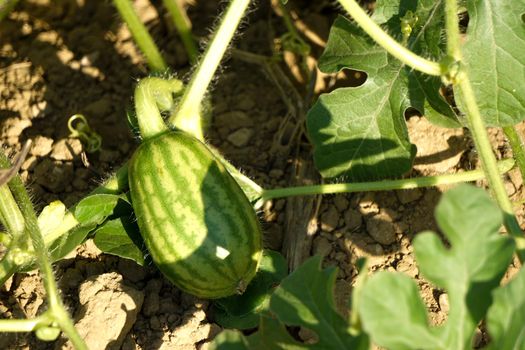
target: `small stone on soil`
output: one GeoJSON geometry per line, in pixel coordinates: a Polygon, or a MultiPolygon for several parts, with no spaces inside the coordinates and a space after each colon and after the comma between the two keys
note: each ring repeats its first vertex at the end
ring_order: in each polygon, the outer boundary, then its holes
{"type": "Polygon", "coordinates": [[[334,206],[330,206],[321,216],[321,229],[324,231],[331,232],[335,230],[337,228],[339,220],[339,213],[337,210],[334,206]]]}
{"type": "Polygon", "coordinates": [[[30,150],[30,154],[35,155],[33,156],[43,157],[47,155],[51,152],[53,143],[52,139],[44,136],[38,135],[33,140],[33,144],[30,150]]]}
{"type": "Polygon", "coordinates": [[[348,208],[349,202],[343,195],[336,195],[334,198],[334,204],[339,212],[343,212],[348,208]]]}
{"type": "Polygon", "coordinates": [[[329,240],[322,236],[317,236],[313,241],[313,255],[327,256],[330,252],[332,249],[332,245],[329,241],[329,240]]]}
{"type": "Polygon", "coordinates": [[[383,245],[389,245],[395,242],[396,240],[395,226],[392,221],[391,217],[382,210],[380,213],[366,220],[366,225],[368,234],[377,242],[383,245]]]}
{"type": "Polygon", "coordinates": [[[361,226],[362,222],[362,214],[356,210],[352,208],[350,208],[344,212],[344,221],[349,230],[353,230],[361,226]]]}
{"type": "Polygon", "coordinates": [[[52,151],[50,157],[56,160],[65,161],[70,161],[74,159],[79,156],[83,149],[81,142],[77,139],[63,139],[53,144],[52,151]]]}
{"type": "Polygon", "coordinates": [[[253,134],[253,130],[251,129],[246,128],[242,128],[227,136],[227,140],[235,146],[240,148],[246,146],[249,142],[253,134]]]}

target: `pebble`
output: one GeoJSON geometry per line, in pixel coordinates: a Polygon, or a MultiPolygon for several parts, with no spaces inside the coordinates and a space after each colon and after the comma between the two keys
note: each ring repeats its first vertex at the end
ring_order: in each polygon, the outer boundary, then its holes
{"type": "Polygon", "coordinates": [[[330,206],[321,216],[321,229],[324,231],[331,232],[335,230],[337,228],[339,220],[339,213],[337,210],[334,206],[330,206]]]}
{"type": "Polygon", "coordinates": [[[334,198],[334,204],[339,212],[343,212],[348,208],[349,202],[343,195],[336,195],[334,198]]]}
{"type": "Polygon", "coordinates": [[[38,135],[32,140],[33,144],[30,150],[30,154],[35,156],[42,157],[43,157],[47,155],[52,151],[53,139],[44,136],[38,135]]]}
{"type": "Polygon", "coordinates": [[[235,146],[240,148],[246,146],[249,142],[253,134],[253,130],[251,129],[246,128],[242,128],[227,136],[227,140],[235,146]]]}
{"type": "Polygon", "coordinates": [[[77,139],[63,139],[53,144],[51,153],[50,157],[56,160],[63,161],[72,161],[75,157],[79,156],[83,149],[81,142],[77,139]]]}
{"type": "Polygon", "coordinates": [[[344,213],[344,219],[345,225],[350,229],[348,230],[353,230],[361,226],[362,222],[362,216],[360,212],[352,208],[347,210],[344,213]]]}
{"type": "Polygon", "coordinates": [[[313,241],[313,253],[314,255],[327,256],[330,252],[332,249],[332,245],[329,241],[329,240],[322,236],[317,236],[313,241]]]}
{"type": "Polygon", "coordinates": [[[396,237],[395,226],[392,221],[390,216],[383,211],[380,212],[380,213],[367,219],[366,222],[366,226],[368,234],[377,242],[383,245],[390,245],[396,241],[396,237]]]}

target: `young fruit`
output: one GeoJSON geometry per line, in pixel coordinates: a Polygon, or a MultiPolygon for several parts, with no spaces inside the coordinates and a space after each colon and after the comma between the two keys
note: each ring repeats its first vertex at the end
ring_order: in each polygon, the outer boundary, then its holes
{"type": "Polygon", "coordinates": [[[129,163],[129,180],[132,202],[142,236],[154,262],[167,278],[184,291],[203,298],[218,298],[242,292],[254,276],[261,257],[261,228],[255,213],[244,193],[224,167],[203,143],[183,132],[171,131],[146,139],[138,148],[129,163]]]}

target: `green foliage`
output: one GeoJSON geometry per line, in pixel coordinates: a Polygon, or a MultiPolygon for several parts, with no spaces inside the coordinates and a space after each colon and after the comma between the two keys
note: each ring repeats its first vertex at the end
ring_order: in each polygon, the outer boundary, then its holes
{"type": "Polygon", "coordinates": [[[243,349],[368,349],[369,344],[368,339],[364,334],[356,335],[351,334],[349,323],[335,309],[333,295],[333,291],[337,270],[333,268],[320,270],[321,257],[317,256],[308,260],[299,268],[283,280],[270,298],[269,312],[262,315],[258,331],[246,338],[236,331],[226,331],[215,340],[211,349],[232,349],[236,347],[243,349]],[[291,326],[301,326],[313,331],[317,335],[318,341],[314,344],[302,344],[293,339],[287,332],[284,324],[291,326]]]}
{"type": "Polygon", "coordinates": [[[489,346],[489,350],[504,349],[525,349],[525,314],[525,269],[521,268],[517,275],[506,285],[500,288],[493,293],[494,301],[488,311],[487,320],[487,327],[491,338],[491,342],[489,346]]]}
{"type": "Polygon", "coordinates": [[[141,249],[144,245],[135,221],[130,219],[130,216],[125,216],[110,220],[109,220],[94,231],[94,243],[100,250],[106,253],[133,260],[138,264],[143,266],[145,261],[144,255],[145,255],[144,251],[141,249]]]}
{"type": "Polygon", "coordinates": [[[215,320],[217,323],[226,328],[248,329],[257,327],[259,323],[259,315],[263,312],[268,309],[270,297],[274,289],[287,274],[287,263],[283,256],[279,253],[274,251],[264,250],[262,258],[256,275],[243,294],[216,300],[214,304],[215,320]]]}
{"type": "Polygon", "coordinates": [[[428,325],[425,306],[417,296],[417,287],[413,281],[402,275],[383,272],[372,277],[363,287],[359,309],[365,331],[369,333],[373,341],[382,346],[392,349],[418,348],[423,349],[469,349],[475,328],[486,312],[492,301],[491,293],[498,285],[511,260],[515,247],[511,238],[499,234],[499,228],[502,223],[502,213],[483,190],[466,185],[462,185],[445,193],[436,210],[436,221],[452,247],[446,248],[436,234],[429,232],[420,233],[414,240],[415,254],[421,272],[428,280],[447,291],[449,299],[450,311],[446,324],[439,328],[432,328],[428,325]],[[387,322],[388,316],[395,317],[398,322],[387,322]]]}
{"type": "MultiPolygon", "coordinates": [[[[344,175],[355,180],[381,179],[400,175],[410,170],[416,149],[410,142],[404,118],[404,112],[411,107],[418,109],[433,121],[444,126],[455,127],[459,126],[454,113],[438,91],[441,85],[439,78],[425,76],[412,70],[390,55],[357,26],[346,18],[339,17],[332,27],[326,49],[319,61],[319,67],[323,72],[334,73],[346,68],[367,72],[366,83],[358,87],[341,88],[321,96],[308,113],[307,120],[308,132],[315,147],[314,156],[315,164],[323,176],[330,178],[344,175]]],[[[389,33],[400,40],[403,36],[401,25],[408,11],[412,12],[411,33],[406,45],[414,52],[435,58],[442,56],[441,42],[442,18],[442,1],[425,0],[416,2],[378,1],[373,19],[387,29],[389,33]]]]}
{"type": "MultiPolygon", "coordinates": [[[[464,46],[464,62],[474,89],[478,105],[486,123],[493,126],[507,126],[516,124],[525,118],[525,24],[522,17],[525,12],[525,1],[475,0],[467,2],[469,21],[467,32],[467,40],[464,46]]],[[[457,101],[461,102],[461,97],[456,94],[457,101]]]]}

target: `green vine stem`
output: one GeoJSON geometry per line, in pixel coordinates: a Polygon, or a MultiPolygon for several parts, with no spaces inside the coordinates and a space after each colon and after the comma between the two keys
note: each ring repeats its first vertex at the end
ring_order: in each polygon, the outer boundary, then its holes
{"type": "Polygon", "coordinates": [[[162,72],[166,71],[168,67],[158,49],[151,36],[144,25],[140,20],[134,9],[131,0],[113,0],[115,6],[123,19],[126,23],[137,44],[144,55],[151,70],[155,72],[162,72]]]}
{"type": "Polygon", "coordinates": [[[504,225],[511,236],[513,236],[517,244],[517,253],[522,264],[525,260],[525,238],[514,213],[513,206],[506,192],[503,180],[497,168],[497,161],[492,148],[486,127],[480,113],[467,71],[468,67],[461,65],[462,59],[459,37],[459,30],[457,0],[446,0],[445,4],[448,53],[455,61],[459,63],[459,69],[456,76],[452,81],[458,86],[466,108],[466,118],[468,126],[471,131],[474,143],[479,154],[482,166],[486,173],[487,179],[496,199],[504,214],[504,225]]]}
{"type": "Polygon", "coordinates": [[[145,139],[159,134],[168,130],[168,128],[163,119],[159,107],[163,109],[170,109],[173,104],[173,94],[180,93],[183,89],[183,83],[177,79],[165,79],[153,77],[148,77],[139,82],[135,90],[135,108],[141,136],[145,139]]]}
{"type": "Polygon", "coordinates": [[[203,140],[202,122],[200,116],[202,112],[202,103],[208,88],[219,65],[251,0],[232,0],[229,6],[221,20],[219,27],[215,33],[213,38],[197,68],[182,98],[178,107],[170,117],[169,122],[176,127],[189,133],[198,139],[203,140]]]}
{"type": "Polygon", "coordinates": [[[174,24],[180,36],[184,46],[188,55],[189,61],[191,65],[197,63],[198,57],[198,49],[196,44],[192,36],[191,30],[191,26],[190,22],[182,5],[178,0],[163,0],[164,5],[170,14],[172,18],[174,24]]]}
{"type": "MultiPolygon", "coordinates": [[[[42,274],[42,278],[48,301],[50,315],[56,323],[66,334],[77,349],[82,350],[87,350],[87,347],[75,328],[60,299],[58,290],[45,244],[39,228],[36,214],[28,194],[19,176],[15,176],[9,183],[9,187],[17,202],[10,203],[14,206],[18,205],[25,221],[24,230],[26,237],[31,239],[36,260],[42,274]]],[[[0,154],[0,167],[5,168],[10,166],[9,161],[3,154],[0,154]]],[[[10,218],[5,219],[10,221],[10,218]]]]}
{"type": "Polygon", "coordinates": [[[522,179],[525,181],[525,154],[523,141],[521,137],[516,130],[515,126],[510,126],[502,128],[508,140],[512,150],[514,159],[515,159],[518,167],[520,171],[522,179]]]}
{"type": "Polygon", "coordinates": [[[18,236],[23,233],[25,224],[24,219],[20,210],[17,205],[11,205],[15,202],[9,187],[6,185],[2,185],[0,188],[0,217],[3,224],[11,235],[18,236]]]}
{"type": "Polygon", "coordinates": [[[18,2],[20,0],[0,0],[0,21],[2,21],[14,8],[18,2]]]}
{"type": "Polygon", "coordinates": [[[43,315],[32,319],[11,319],[7,320],[3,319],[0,320],[0,332],[30,332],[36,329],[40,325],[44,325],[42,324],[49,325],[50,321],[49,317],[43,315]]]}
{"type": "MultiPolygon", "coordinates": [[[[267,200],[285,197],[324,194],[349,193],[358,192],[400,190],[404,190],[425,187],[430,187],[442,185],[450,185],[459,183],[477,181],[485,178],[485,172],[479,169],[455,174],[448,174],[407,179],[377,181],[367,182],[332,184],[327,184],[303,186],[264,190],[262,196],[262,200],[267,200]]],[[[501,173],[505,173],[512,169],[515,163],[514,159],[506,159],[498,163],[498,169],[501,173]]]]}
{"type": "Polygon", "coordinates": [[[442,76],[442,69],[439,63],[428,60],[420,56],[415,54],[402,45],[380,28],[366,13],[355,0],[338,0],[342,6],[354,19],[357,23],[371,38],[385,49],[389,53],[405,64],[417,70],[430,75],[437,76],[442,76]]]}

